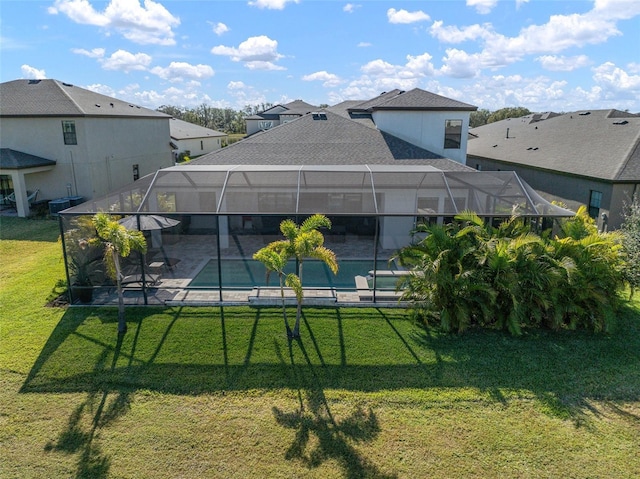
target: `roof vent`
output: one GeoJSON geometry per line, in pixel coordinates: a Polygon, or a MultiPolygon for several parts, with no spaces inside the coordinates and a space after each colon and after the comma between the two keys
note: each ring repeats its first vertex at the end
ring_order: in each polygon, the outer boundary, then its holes
{"type": "Polygon", "coordinates": [[[69,87],[73,87],[73,85],[69,83],[63,83],[65,82],[61,83],[65,86],[69,87]]]}
{"type": "Polygon", "coordinates": [[[99,108],[101,107],[101,105],[96,103],[95,106],[99,108]]]}
{"type": "Polygon", "coordinates": [[[41,80],[35,80],[33,79],[28,81],[28,84],[33,85],[31,84],[36,84],[40,83],[41,80]]]}
{"type": "Polygon", "coordinates": [[[617,121],[613,122],[613,125],[624,125],[628,124],[628,121],[627,120],[623,120],[621,121],[617,121]]]}
{"type": "Polygon", "coordinates": [[[591,112],[589,111],[585,111],[587,112],[580,112],[579,115],[582,116],[586,116],[591,114],[591,112]]]}
{"type": "Polygon", "coordinates": [[[312,112],[312,116],[313,120],[327,120],[327,118],[326,113],[322,112],[312,112]]]}
{"type": "Polygon", "coordinates": [[[110,106],[113,108],[114,107],[114,103],[110,102],[110,106]]]}

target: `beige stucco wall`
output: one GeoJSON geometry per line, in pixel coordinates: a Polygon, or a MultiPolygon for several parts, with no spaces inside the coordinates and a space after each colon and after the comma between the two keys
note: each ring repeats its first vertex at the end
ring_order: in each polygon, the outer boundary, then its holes
{"type": "Polygon", "coordinates": [[[133,181],[133,165],[138,163],[140,177],[172,165],[172,157],[170,147],[169,118],[101,118],[87,117],[67,118],[54,117],[50,118],[3,118],[0,130],[0,145],[4,148],[9,148],[56,161],[56,165],[51,171],[26,175],[26,185],[29,190],[40,189],[39,199],[54,199],[69,195],[67,185],[71,185],[71,193],[87,199],[104,195],[133,181]],[[75,120],[78,145],[64,145],[61,120],[75,120]]]}

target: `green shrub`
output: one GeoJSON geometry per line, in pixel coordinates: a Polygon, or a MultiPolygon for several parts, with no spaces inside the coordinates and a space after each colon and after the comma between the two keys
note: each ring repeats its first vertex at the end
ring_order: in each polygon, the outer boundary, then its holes
{"type": "Polygon", "coordinates": [[[494,228],[469,211],[456,216],[453,223],[445,225],[419,225],[414,233],[419,239],[411,245],[400,250],[397,256],[401,264],[416,273],[406,278],[401,286],[405,288],[403,296],[424,320],[438,319],[443,330],[462,332],[472,324],[506,330],[515,335],[521,334],[522,328],[548,327],[553,329],[582,328],[594,331],[607,331],[620,305],[619,293],[624,286],[624,257],[621,247],[621,236],[617,233],[599,233],[593,221],[583,208],[574,217],[561,223],[562,236],[553,238],[535,234],[522,218],[514,217],[494,228]]]}

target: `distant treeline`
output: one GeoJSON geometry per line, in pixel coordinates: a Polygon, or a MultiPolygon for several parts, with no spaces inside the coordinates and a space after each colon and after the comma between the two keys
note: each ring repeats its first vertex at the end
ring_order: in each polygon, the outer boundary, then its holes
{"type": "Polygon", "coordinates": [[[510,107],[504,108],[492,112],[486,109],[480,109],[470,114],[470,127],[472,128],[499,121],[508,118],[517,118],[531,114],[532,112],[523,107],[510,107]]]}
{"type": "Polygon", "coordinates": [[[244,109],[239,111],[228,108],[219,108],[213,107],[203,104],[195,108],[187,108],[168,105],[161,106],[157,110],[178,119],[202,126],[208,128],[230,134],[246,134],[246,128],[245,117],[252,115],[265,110],[273,106],[271,103],[263,103],[256,105],[247,105],[244,109]]]}
{"type": "MultiPolygon", "coordinates": [[[[230,134],[246,134],[246,128],[245,117],[261,112],[273,106],[272,102],[253,105],[247,105],[241,110],[234,110],[230,108],[217,108],[203,104],[194,108],[189,108],[166,105],[161,106],[157,110],[178,119],[230,134]]],[[[472,128],[508,118],[516,118],[531,114],[529,110],[523,107],[511,107],[500,109],[492,112],[486,109],[480,109],[470,114],[470,127],[472,128]]]]}

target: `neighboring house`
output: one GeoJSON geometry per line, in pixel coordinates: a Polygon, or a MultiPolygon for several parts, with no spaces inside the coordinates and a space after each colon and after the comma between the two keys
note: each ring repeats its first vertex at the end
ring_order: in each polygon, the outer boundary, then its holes
{"type": "Polygon", "coordinates": [[[221,148],[228,137],[228,134],[177,119],[172,118],[170,122],[170,131],[174,160],[177,160],[181,154],[191,157],[201,156],[221,148]]]}
{"type": "Polygon", "coordinates": [[[534,114],[519,118],[507,119],[472,129],[469,133],[472,138],[468,143],[468,165],[481,170],[505,170],[514,171],[547,200],[559,200],[575,211],[580,205],[586,205],[591,216],[597,219],[600,228],[618,228],[622,223],[625,203],[630,202],[634,194],[640,193],[640,116],[617,110],[587,110],[563,114],[534,114]]]}
{"type": "MultiPolygon", "coordinates": [[[[415,88],[408,92],[397,90],[383,94],[369,101],[345,102],[325,110],[313,111],[278,127],[254,134],[226,148],[203,156],[190,163],[196,165],[325,165],[329,167],[339,165],[382,165],[403,167],[411,165],[429,166],[442,171],[471,171],[464,164],[469,116],[476,107],[415,88]]],[[[383,226],[388,231],[410,232],[416,219],[408,216],[403,218],[388,218],[383,226]]],[[[418,200],[426,207],[442,208],[448,197],[446,191],[442,190],[418,200]]],[[[410,201],[419,201],[411,196],[410,201]]]]}
{"type": "Polygon", "coordinates": [[[4,190],[14,190],[18,215],[26,217],[29,213],[27,191],[39,190],[38,199],[56,199],[64,197],[81,198],[85,200],[104,195],[158,169],[171,166],[173,162],[170,145],[170,116],[123,101],[55,80],[16,80],[0,84],[0,146],[3,150],[0,177],[4,190]]]}
{"type": "Polygon", "coordinates": [[[284,105],[276,105],[260,113],[245,117],[247,136],[252,135],[257,132],[267,130],[279,125],[284,124],[306,114],[318,109],[318,107],[309,104],[301,100],[296,100],[284,105]]]}

